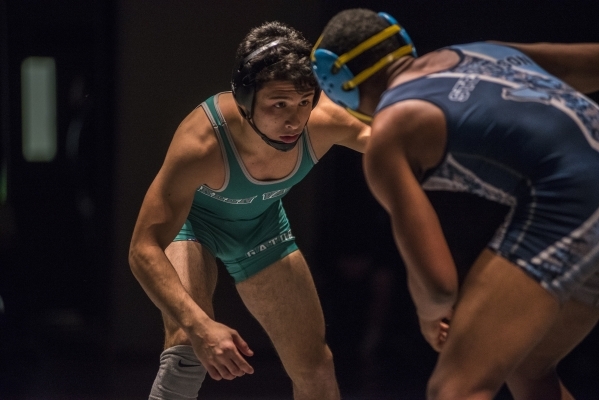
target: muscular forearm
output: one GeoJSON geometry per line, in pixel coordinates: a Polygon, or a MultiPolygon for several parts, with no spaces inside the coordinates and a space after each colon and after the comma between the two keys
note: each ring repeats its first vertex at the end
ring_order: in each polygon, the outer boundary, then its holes
{"type": "Polygon", "coordinates": [[[444,238],[440,224],[430,204],[422,201],[419,209],[412,207],[408,211],[407,207],[402,208],[401,216],[392,218],[394,233],[406,266],[409,290],[420,317],[429,320],[437,319],[444,316],[453,306],[457,298],[458,286],[457,272],[451,254],[444,238]],[[404,227],[418,227],[408,229],[404,227]]]}
{"type": "Polygon", "coordinates": [[[580,43],[572,44],[550,43],[536,43],[528,44],[496,42],[496,43],[512,47],[526,54],[548,72],[563,80],[574,88],[584,93],[591,93],[599,91],[599,43],[580,43]]]}
{"type": "Polygon", "coordinates": [[[448,288],[454,286],[451,282],[443,285],[435,285],[431,282],[426,283],[412,274],[408,273],[408,288],[416,309],[419,318],[430,321],[437,320],[447,317],[450,314],[457,299],[457,278],[454,291],[448,288]]]}
{"type": "Polygon", "coordinates": [[[161,248],[157,246],[148,246],[144,248],[132,247],[129,257],[130,266],[134,275],[148,296],[159,309],[178,323],[181,327],[186,332],[199,322],[210,320],[209,316],[198,306],[184,288],[176,272],[161,248]]]}

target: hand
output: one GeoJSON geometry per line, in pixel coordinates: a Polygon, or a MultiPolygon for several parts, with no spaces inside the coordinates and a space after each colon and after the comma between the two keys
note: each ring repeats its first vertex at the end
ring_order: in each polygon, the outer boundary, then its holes
{"type": "Polygon", "coordinates": [[[442,350],[443,346],[447,340],[449,332],[449,322],[452,315],[447,315],[449,316],[434,320],[426,320],[419,318],[419,322],[421,331],[426,341],[432,346],[435,351],[439,352],[442,350]]]}
{"type": "Polygon", "coordinates": [[[210,321],[210,323],[202,327],[200,334],[193,335],[188,334],[195,353],[198,358],[204,366],[211,377],[216,380],[226,379],[229,380],[248,374],[253,374],[254,370],[247,362],[242,355],[248,356],[252,356],[253,352],[245,341],[240,336],[237,331],[215,321],[210,321]]]}

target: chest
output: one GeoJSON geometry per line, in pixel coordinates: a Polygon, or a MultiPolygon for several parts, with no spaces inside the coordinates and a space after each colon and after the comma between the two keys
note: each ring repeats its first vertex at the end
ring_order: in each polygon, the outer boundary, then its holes
{"type": "Polygon", "coordinates": [[[238,155],[241,166],[251,178],[261,181],[269,181],[282,179],[293,173],[297,166],[299,154],[296,148],[291,151],[285,153],[281,152],[269,154],[240,154],[238,155]]]}

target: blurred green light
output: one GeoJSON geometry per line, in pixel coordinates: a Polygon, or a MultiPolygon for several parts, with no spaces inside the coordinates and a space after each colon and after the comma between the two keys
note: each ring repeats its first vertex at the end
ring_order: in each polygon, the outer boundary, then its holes
{"type": "Polygon", "coordinates": [[[28,57],[21,64],[22,125],[22,150],[25,160],[33,162],[47,162],[53,160],[57,152],[56,101],[56,70],[54,58],[46,57],[28,57]]]}

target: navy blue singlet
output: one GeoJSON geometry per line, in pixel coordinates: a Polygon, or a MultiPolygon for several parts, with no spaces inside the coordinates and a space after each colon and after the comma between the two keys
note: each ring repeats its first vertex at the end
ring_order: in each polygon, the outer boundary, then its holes
{"type": "Polygon", "coordinates": [[[505,222],[497,231],[489,247],[519,266],[548,290],[563,301],[592,284],[595,292],[584,300],[599,305],[599,159],[599,105],[542,69],[524,54],[512,48],[480,42],[449,47],[461,57],[456,67],[419,78],[391,88],[383,94],[376,112],[401,100],[416,99],[430,102],[442,110],[447,122],[447,142],[446,155],[441,165],[428,172],[422,186],[428,190],[444,190],[469,192],[511,207],[505,222]]]}

